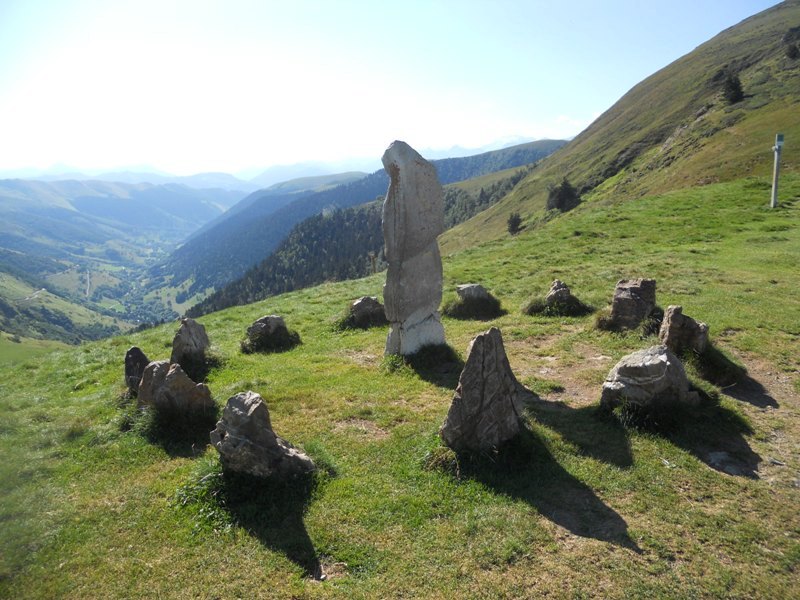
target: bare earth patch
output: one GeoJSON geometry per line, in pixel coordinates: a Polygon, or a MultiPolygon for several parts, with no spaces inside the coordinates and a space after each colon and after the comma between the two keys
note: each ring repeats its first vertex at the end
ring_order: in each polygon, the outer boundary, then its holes
{"type": "Polygon", "coordinates": [[[351,417],[337,422],[334,427],[334,432],[354,432],[372,440],[385,439],[390,434],[385,429],[381,428],[371,421],[355,417],[351,417]]]}

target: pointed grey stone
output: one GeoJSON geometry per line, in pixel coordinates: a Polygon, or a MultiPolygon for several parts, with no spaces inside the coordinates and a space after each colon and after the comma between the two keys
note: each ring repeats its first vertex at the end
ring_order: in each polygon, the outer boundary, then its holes
{"type": "Polygon", "coordinates": [[[490,450],[515,437],[521,430],[520,414],[522,397],[525,391],[512,372],[506,355],[500,330],[492,328],[473,339],[468,350],[468,356],[446,419],[439,432],[442,441],[456,452],[490,450]]]}

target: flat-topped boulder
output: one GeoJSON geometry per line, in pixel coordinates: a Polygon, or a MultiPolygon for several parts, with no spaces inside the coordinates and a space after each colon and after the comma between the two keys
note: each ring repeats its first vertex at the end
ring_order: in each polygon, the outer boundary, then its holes
{"type": "Polygon", "coordinates": [[[611,369],[602,386],[601,405],[608,410],[623,404],[629,404],[646,409],[660,409],[681,404],[694,405],[700,400],[698,394],[690,390],[690,385],[683,366],[680,361],[670,349],[662,344],[635,352],[624,357],[611,369]]]}
{"type": "Polygon", "coordinates": [[[407,144],[400,141],[394,141],[381,158],[390,179],[390,184],[383,204],[382,223],[388,267],[384,291],[385,311],[390,327],[385,349],[386,354],[412,355],[424,346],[445,344],[445,338],[438,311],[442,296],[442,266],[437,237],[444,229],[443,191],[434,167],[407,144]]]}
{"type": "Polygon", "coordinates": [[[206,357],[206,353],[209,347],[209,340],[204,326],[193,319],[189,318],[182,318],[180,326],[173,340],[172,351],[170,359],[171,363],[179,364],[185,369],[190,369],[205,362],[206,357]]]}
{"type": "Polygon", "coordinates": [[[140,348],[133,346],[126,353],[124,360],[124,379],[130,395],[137,396],[140,382],[145,368],[151,362],[140,348]]]}
{"type": "Polygon", "coordinates": [[[269,412],[265,403],[259,394],[251,391],[245,391],[232,396],[227,402],[222,417],[210,435],[211,444],[219,451],[223,469],[264,478],[273,476],[282,477],[307,473],[314,471],[316,467],[309,457],[276,434],[272,429],[269,412]]]}
{"type": "Polygon", "coordinates": [[[204,384],[195,382],[188,377],[179,364],[171,364],[168,360],[150,362],[143,372],[138,392],[138,403],[139,407],[150,406],[160,411],[181,414],[214,410],[214,403],[209,388],[204,384]]]}
{"type": "Polygon", "coordinates": [[[439,432],[442,442],[458,453],[471,451],[475,452],[495,449],[518,435],[521,429],[521,403],[525,390],[513,374],[506,355],[500,330],[494,327],[475,337],[470,344],[466,361],[446,419],[439,432]]]}
{"type": "Polygon", "coordinates": [[[474,283],[463,284],[457,285],[456,290],[457,296],[463,300],[487,300],[491,297],[487,289],[480,284],[474,283]]]}
{"type": "Polygon", "coordinates": [[[701,354],[706,350],[708,344],[709,330],[708,325],[683,314],[681,306],[671,305],[666,309],[659,333],[659,341],[677,354],[689,350],[701,354]]]}

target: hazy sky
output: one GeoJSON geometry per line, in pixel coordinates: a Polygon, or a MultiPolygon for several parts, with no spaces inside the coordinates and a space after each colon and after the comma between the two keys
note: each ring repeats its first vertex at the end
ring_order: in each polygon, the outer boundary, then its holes
{"type": "Polygon", "coordinates": [[[507,138],[562,138],[576,135],[636,83],[740,20],[778,3],[774,0],[426,0],[216,0],[0,0],[0,170],[61,165],[88,170],[148,166],[179,174],[212,171],[236,172],[250,168],[305,161],[379,156],[393,139],[402,139],[419,149],[444,149],[452,146],[477,147],[507,138]]]}

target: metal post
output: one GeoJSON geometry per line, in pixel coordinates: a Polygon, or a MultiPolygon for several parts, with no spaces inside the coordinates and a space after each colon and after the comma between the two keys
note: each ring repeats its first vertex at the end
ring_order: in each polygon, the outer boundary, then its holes
{"type": "Polygon", "coordinates": [[[778,184],[781,150],[784,143],[784,137],[782,133],[778,133],[776,136],[775,146],[773,146],[774,156],[774,163],[773,178],[771,199],[770,206],[772,208],[777,208],[778,188],[778,184]]]}

